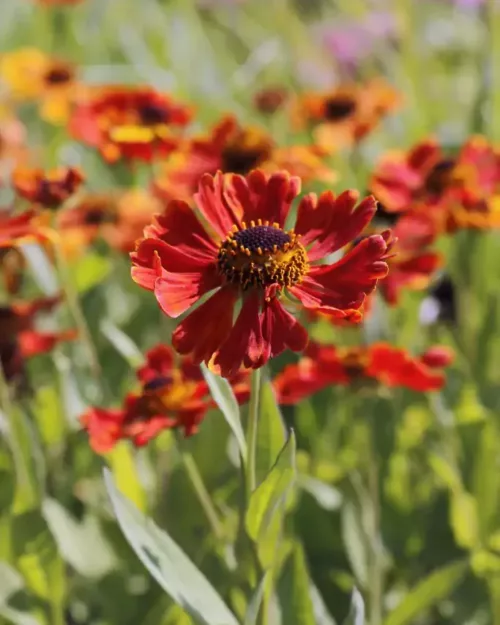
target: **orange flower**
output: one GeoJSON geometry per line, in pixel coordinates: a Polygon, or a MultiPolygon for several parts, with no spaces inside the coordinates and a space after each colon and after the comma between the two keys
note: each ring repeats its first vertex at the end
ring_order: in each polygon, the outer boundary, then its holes
{"type": "Polygon", "coordinates": [[[8,248],[21,243],[36,240],[47,240],[47,231],[40,222],[38,213],[34,210],[30,210],[16,216],[12,216],[9,212],[4,211],[0,213],[0,248],[8,248]]]}
{"type": "MultiPolygon", "coordinates": [[[[91,447],[98,453],[104,453],[111,450],[119,440],[129,439],[137,447],[145,445],[163,431],[170,429],[182,429],[186,437],[196,433],[208,409],[213,406],[208,387],[205,382],[199,368],[188,358],[175,359],[173,350],[167,345],[159,345],[146,352],[146,363],[137,370],[136,374],[141,386],[139,390],[127,395],[123,407],[119,409],[92,408],[82,416],[81,421],[84,428],[88,431],[91,447]]],[[[240,373],[232,382],[239,401],[248,399],[248,385],[240,373]]]]}
{"type": "Polygon", "coordinates": [[[376,343],[370,346],[337,348],[333,346],[310,345],[305,356],[300,359],[298,363],[289,365],[275,378],[274,383],[278,399],[281,404],[295,404],[328,386],[337,385],[369,385],[374,383],[391,388],[401,387],[420,392],[435,391],[441,389],[445,383],[445,377],[440,370],[450,365],[453,360],[453,354],[448,348],[435,346],[419,357],[413,357],[406,350],[383,343],[376,343]]]}
{"type": "Polygon", "coordinates": [[[329,152],[333,152],[340,148],[358,142],[376,127],[387,114],[395,110],[400,105],[400,95],[396,90],[382,80],[375,80],[363,85],[344,85],[328,92],[304,95],[298,98],[292,110],[292,121],[298,129],[309,123],[314,126],[313,134],[318,145],[329,152]]]}
{"type": "Polygon", "coordinates": [[[103,238],[110,247],[126,253],[133,251],[137,239],[141,237],[143,229],[152,221],[153,215],[161,211],[163,207],[159,199],[146,191],[139,189],[134,189],[119,193],[86,194],[73,207],[58,214],[58,229],[64,232],[61,243],[68,253],[84,249],[98,238],[103,238]]]}
{"type": "Polygon", "coordinates": [[[178,144],[178,140],[172,132],[172,128],[183,128],[191,121],[192,111],[187,105],[176,103],[167,95],[160,93],[149,87],[109,87],[97,89],[81,100],[71,118],[69,128],[73,136],[82,142],[98,149],[108,162],[115,162],[121,158],[150,161],[154,158],[170,154],[178,144]]]}
{"type": "Polygon", "coordinates": [[[57,332],[39,332],[34,329],[35,318],[38,313],[51,311],[60,301],[60,297],[51,297],[43,298],[29,302],[16,302],[10,306],[4,305],[0,307],[0,361],[7,379],[11,380],[21,376],[24,372],[25,359],[52,350],[59,341],[73,340],[77,334],[72,330],[57,332]]]}
{"type": "Polygon", "coordinates": [[[254,170],[246,178],[235,174],[203,175],[195,201],[210,230],[206,230],[190,207],[183,201],[172,201],[145,232],[145,237],[132,255],[132,277],[142,287],[153,292],[164,313],[175,319],[187,311],[206,294],[215,290],[213,295],[188,315],[172,334],[173,347],[181,354],[190,354],[196,363],[204,361],[229,378],[243,366],[256,369],[286,349],[302,351],[308,342],[307,332],[283,305],[292,297],[306,309],[324,311],[341,318],[362,306],[366,296],[374,290],[378,280],[387,274],[386,258],[391,245],[390,231],[368,237],[337,261],[329,264],[319,264],[320,260],[341,249],[363,231],[377,210],[373,198],[369,197],[358,203],[358,192],[347,191],[336,197],[330,192],[305,195],[299,203],[295,228],[285,231],[285,225],[292,203],[300,191],[300,180],[283,171],[267,177],[261,170],[254,170]],[[235,322],[232,317],[239,299],[243,305],[235,322]]]}
{"type": "Polygon", "coordinates": [[[18,168],[13,172],[12,181],[15,190],[18,195],[32,202],[45,208],[55,209],[60,207],[64,202],[76,192],[84,180],[84,176],[79,169],[70,167],[70,168],[61,167],[48,172],[38,169],[18,168]]]}
{"type": "Polygon", "coordinates": [[[40,114],[43,119],[52,123],[59,124],[65,123],[68,118],[72,103],[77,95],[80,86],[76,79],[76,73],[72,64],[49,56],[35,48],[22,48],[11,52],[5,53],[0,56],[0,77],[16,100],[32,100],[40,102],[40,114]]]}
{"type": "Polygon", "coordinates": [[[285,170],[302,178],[304,182],[315,180],[332,183],[337,179],[335,172],[323,162],[324,152],[315,146],[290,146],[278,148],[270,136],[262,129],[252,126],[242,127],[233,116],[225,116],[212,130],[209,135],[186,141],[179,151],[173,154],[164,167],[159,177],[155,182],[155,190],[164,199],[169,200],[174,198],[188,201],[196,190],[201,177],[205,173],[214,174],[219,170],[225,173],[230,172],[245,175],[257,167],[269,173],[281,170],[285,170]]]}
{"type": "Polygon", "coordinates": [[[22,122],[14,117],[9,111],[4,111],[0,109],[0,176],[5,176],[10,175],[13,167],[23,165],[28,159],[29,153],[26,144],[26,129],[22,122]]]}

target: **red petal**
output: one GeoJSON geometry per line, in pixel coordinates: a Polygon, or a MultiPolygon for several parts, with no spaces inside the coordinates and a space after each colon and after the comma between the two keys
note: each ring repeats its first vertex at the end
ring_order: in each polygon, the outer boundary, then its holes
{"type": "Polygon", "coordinates": [[[355,210],[358,193],[354,191],[346,191],[337,198],[330,192],[322,193],[317,202],[314,195],[304,198],[299,206],[297,222],[295,229],[296,233],[302,235],[302,243],[307,246],[314,241],[312,248],[308,252],[308,258],[312,261],[317,260],[340,249],[359,235],[371,220],[376,211],[376,202],[372,196],[365,198],[355,210]]]}
{"type": "Polygon", "coordinates": [[[51,351],[59,342],[73,340],[77,338],[77,332],[73,330],[63,331],[64,332],[43,333],[28,330],[19,334],[18,337],[19,346],[21,350],[22,356],[26,358],[51,351]]]}
{"type": "Polygon", "coordinates": [[[90,408],[80,419],[83,427],[88,431],[90,447],[97,453],[105,453],[111,450],[122,437],[122,425],[125,418],[125,411],[120,409],[110,409],[90,408]]]}
{"type": "Polygon", "coordinates": [[[364,239],[339,261],[331,265],[312,267],[307,275],[298,287],[293,287],[289,290],[300,299],[306,308],[323,308],[333,312],[333,309],[341,310],[356,309],[360,307],[366,295],[372,292],[376,286],[378,279],[383,278],[388,272],[388,265],[383,259],[387,251],[387,242],[382,235],[373,235],[364,239]]]}
{"type": "Polygon", "coordinates": [[[197,257],[201,260],[212,260],[217,253],[217,246],[207,233],[197,218],[193,211],[186,202],[175,200],[168,204],[163,214],[156,216],[156,223],[152,228],[157,231],[159,238],[178,249],[186,254],[197,257]]]}
{"type": "Polygon", "coordinates": [[[216,253],[211,256],[205,255],[201,256],[198,251],[185,248],[178,248],[168,244],[159,239],[153,238],[146,238],[139,243],[136,250],[131,256],[133,264],[138,266],[154,268],[156,265],[156,258],[159,257],[161,263],[161,267],[170,272],[180,273],[201,272],[209,265],[216,262],[216,253]]]}
{"type": "Polygon", "coordinates": [[[137,370],[137,378],[143,382],[147,382],[158,376],[168,376],[172,371],[174,361],[173,352],[170,346],[161,344],[151,349],[146,352],[146,364],[141,367],[137,370]]]}
{"type": "Polygon", "coordinates": [[[215,266],[207,268],[203,273],[171,273],[167,272],[160,278],[156,282],[154,290],[156,298],[162,310],[169,316],[175,318],[184,313],[206,293],[214,289],[222,284],[222,279],[215,266]]]}
{"type": "Polygon", "coordinates": [[[213,177],[209,174],[203,175],[199,182],[198,191],[194,196],[197,205],[204,218],[221,238],[226,237],[233,225],[240,225],[240,220],[233,210],[224,199],[224,175],[219,171],[213,177]]]}
{"type": "Polygon", "coordinates": [[[172,335],[172,344],[178,353],[185,355],[190,354],[194,362],[199,363],[203,361],[208,363],[214,354],[225,341],[233,325],[233,314],[234,306],[239,293],[231,287],[223,287],[182,321],[172,335]]]}
{"type": "Polygon", "coordinates": [[[243,364],[248,368],[260,368],[269,358],[269,346],[263,341],[260,314],[260,297],[257,292],[246,298],[236,322],[226,340],[218,352],[214,360],[214,365],[219,368],[222,377],[230,377],[236,375],[243,364]]]}
{"type": "Polygon", "coordinates": [[[274,357],[278,355],[288,348],[294,351],[302,351],[307,346],[308,340],[308,334],[306,330],[281,304],[277,298],[273,298],[270,302],[266,302],[264,309],[262,320],[262,329],[264,341],[269,344],[270,357],[274,357]]]}
{"type": "Polygon", "coordinates": [[[421,355],[420,359],[425,365],[431,368],[444,368],[449,366],[454,361],[454,354],[452,350],[445,346],[433,346],[421,355]]]}

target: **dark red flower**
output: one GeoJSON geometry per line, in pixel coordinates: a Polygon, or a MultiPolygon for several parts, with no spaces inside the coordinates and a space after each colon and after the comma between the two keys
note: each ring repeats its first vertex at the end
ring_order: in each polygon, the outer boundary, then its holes
{"type": "Polygon", "coordinates": [[[229,378],[242,367],[258,368],[287,348],[297,351],[303,350],[308,340],[307,332],[282,304],[291,298],[305,308],[327,312],[341,318],[353,309],[360,309],[366,297],[387,272],[386,258],[391,244],[390,231],[368,237],[339,260],[330,264],[317,264],[320,260],[341,249],[364,230],[376,210],[374,198],[368,197],[357,206],[358,194],[349,190],[336,197],[330,192],[305,195],[299,203],[295,229],[285,230],[285,223],[292,203],[300,190],[300,180],[283,171],[269,177],[257,169],[247,176],[215,174],[203,176],[195,199],[200,212],[212,230],[209,235],[188,204],[173,200],[145,233],[132,256],[132,277],[139,285],[154,292],[158,302],[165,314],[175,318],[186,312],[206,294],[214,290],[214,294],[186,317],[172,334],[173,345],[180,354],[189,354],[196,363],[203,361],[229,378]],[[236,304],[241,298],[242,308],[235,322],[233,318],[236,304]]]}
{"type": "Polygon", "coordinates": [[[440,370],[450,365],[453,359],[453,353],[445,347],[435,346],[419,357],[413,357],[406,350],[384,343],[376,343],[370,346],[338,348],[333,346],[310,345],[307,354],[296,363],[288,366],[275,378],[274,385],[279,402],[283,404],[294,404],[331,385],[371,384],[376,383],[390,388],[403,387],[419,392],[423,392],[439,390],[445,384],[445,377],[440,370]]]}
{"type": "Polygon", "coordinates": [[[287,90],[283,87],[268,87],[257,92],[254,97],[254,105],[257,110],[267,115],[271,115],[281,108],[282,108],[288,97],[287,90]]]}
{"type": "Polygon", "coordinates": [[[137,377],[141,386],[139,391],[127,395],[122,408],[112,409],[92,408],[80,418],[83,425],[89,434],[91,447],[98,453],[104,453],[112,449],[117,442],[124,439],[130,440],[137,446],[145,445],[164,430],[178,428],[182,429],[185,436],[190,436],[196,432],[206,412],[212,405],[209,392],[198,367],[194,367],[189,359],[184,358],[176,362],[172,349],[164,344],[147,351],[145,364],[137,370],[137,377]]]}
{"type": "Polygon", "coordinates": [[[13,215],[9,212],[5,211],[0,212],[0,248],[10,248],[23,242],[38,240],[45,240],[46,234],[40,226],[37,210],[29,210],[17,215],[13,215]]]}
{"type": "Polygon", "coordinates": [[[19,168],[14,171],[12,178],[12,183],[17,194],[33,203],[43,207],[52,209],[57,208],[63,204],[66,200],[76,192],[84,180],[84,176],[78,168],[68,168],[62,167],[45,173],[42,169],[35,169],[19,168]]]}
{"type": "Polygon", "coordinates": [[[147,161],[170,154],[177,146],[178,140],[172,132],[172,128],[183,128],[191,121],[192,111],[190,107],[173,101],[170,96],[160,93],[149,87],[110,87],[97,90],[77,106],[69,123],[70,131],[76,139],[98,149],[107,161],[114,162],[121,158],[147,161]]]}
{"type": "Polygon", "coordinates": [[[60,301],[60,297],[47,297],[28,302],[16,302],[9,306],[0,306],[0,359],[6,379],[12,380],[22,375],[24,371],[25,359],[51,351],[59,342],[71,340],[77,337],[74,330],[55,332],[39,332],[34,328],[35,318],[38,313],[51,311],[60,301]]]}

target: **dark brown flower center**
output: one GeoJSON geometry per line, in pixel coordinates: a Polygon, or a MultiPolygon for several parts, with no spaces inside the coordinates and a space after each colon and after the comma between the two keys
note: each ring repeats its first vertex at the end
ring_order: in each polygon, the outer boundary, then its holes
{"type": "Polygon", "coordinates": [[[55,66],[49,70],[45,76],[45,81],[52,85],[57,85],[66,83],[72,81],[72,74],[71,70],[67,67],[63,66],[55,66]]]}
{"type": "Polygon", "coordinates": [[[356,110],[356,102],[352,98],[345,96],[339,96],[328,99],[325,103],[325,118],[329,121],[340,121],[350,116],[356,110]]]}
{"type": "Polygon", "coordinates": [[[228,282],[239,284],[245,290],[251,287],[259,287],[264,288],[275,284],[282,288],[292,286],[300,282],[308,269],[307,254],[298,237],[292,230],[284,231],[276,224],[263,223],[259,220],[257,224],[253,220],[248,228],[243,221],[241,228],[234,226],[220,246],[218,257],[219,270],[225,277],[228,282]]]}
{"type": "Polygon", "coordinates": [[[442,193],[453,181],[453,176],[456,163],[454,159],[444,159],[436,164],[432,169],[428,175],[425,182],[425,188],[429,193],[436,194],[442,193]]]}
{"type": "Polygon", "coordinates": [[[254,169],[268,157],[268,152],[259,147],[252,149],[234,146],[231,146],[224,149],[222,155],[222,170],[225,172],[230,172],[242,175],[249,173],[253,169],[254,169]]]}
{"type": "Polygon", "coordinates": [[[168,113],[164,107],[158,104],[150,103],[151,104],[146,104],[140,107],[139,111],[139,115],[140,119],[143,124],[153,126],[159,124],[164,124],[168,122],[168,113]]]}
{"type": "Polygon", "coordinates": [[[145,383],[143,387],[144,391],[148,392],[156,391],[163,388],[167,387],[172,384],[172,377],[166,376],[158,376],[145,383]]]}

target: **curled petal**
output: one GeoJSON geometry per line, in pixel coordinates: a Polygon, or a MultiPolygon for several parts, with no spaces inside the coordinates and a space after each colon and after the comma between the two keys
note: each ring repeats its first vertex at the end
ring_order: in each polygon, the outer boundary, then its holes
{"type": "Polygon", "coordinates": [[[272,298],[270,302],[265,303],[262,320],[262,332],[264,341],[269,345],[269,356],[274,357],[278,355],[288,348],[294,351],[300,351],[304,350],[308,342],[308,334],[306,330],[282,305],[277,298],[272,298]]]}
{"type": "Polygon", "coordinates": [[[239,216],[234,212],[232,207],[226,201],[224,197],[224,175],[219,171],[213,176],[206,174],[202,176],[199,182],[198,193],[193,196],[200,211],[206,220],[218,235],[222,238],[226,236],[233,226],[240,224],[239,216]]]}
{"type": "Polygon", "coordinates": [[[154,289],[156,298],[161,308],[166,315],[175,318],[184,313],[206,293],[214,289],[222,284],[222,279],[215,266],[207,268],[203,273],[171,273],[167,272],[156,281],[154,289]]]}

